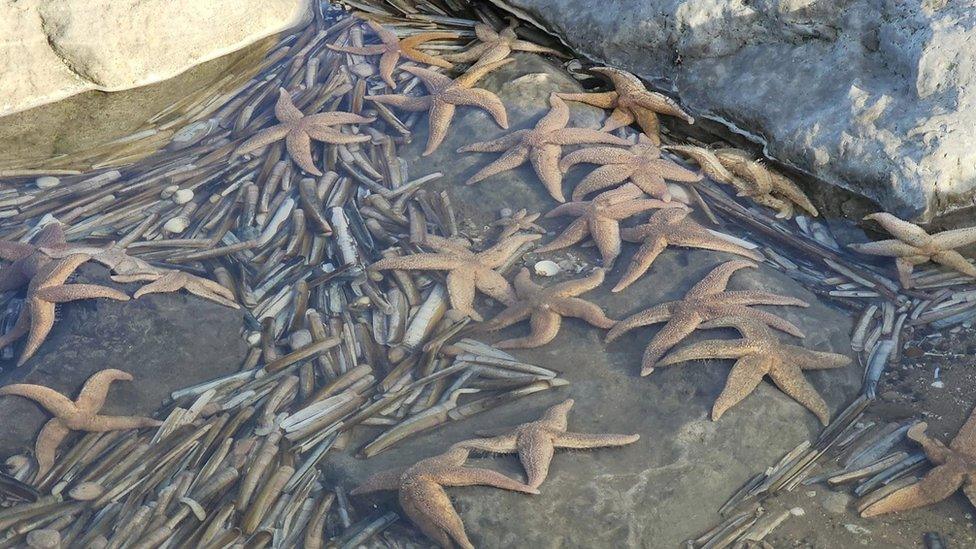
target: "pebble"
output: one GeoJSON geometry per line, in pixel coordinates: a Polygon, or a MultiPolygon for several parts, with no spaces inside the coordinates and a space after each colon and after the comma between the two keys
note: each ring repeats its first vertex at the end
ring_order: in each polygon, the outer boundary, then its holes
{"type": "Polygon", "coordinates": [[[870,535],[871,531],[861,526],[852,523],[848,523],[843,526],[846,530],[854,534],[870,535]]]}
{"type": "Polygon", "coordinates": [[[944,384],[942,380],[938,380],[932,383],[931,382],[931,387],[935,388],[940,389],[944,388],[944,384]]]}
{"type": "Polygon", "coordinates": [[[835,514],[842,514],[846,512],[849,503],[851,499],[849,495],[841,492],[832,492],[825,495],[822,502],[823,508],[828,512],[835,514]]]}
{"type": "Polygon", "coordinates": [[[513,210],[510,208],[502,208],[499,213],[501,217],[506,218],[511,217],[513,214],[513,210]]]}
{"type": "Polygon", "coordinates": [[[194,192],[190,189],[181,189],[176,191],[173,195],[173,200],[175,203],[180,205],[185,204],[192,200],[194,196],[194,192]]]}
{"type": "Polygon", "coordinates": [[[163,229],[168,232],[175,234],[179,234],[186,230],[188,226],[189,222],[186,218],[178,216],[170,219],[164,224],[163,229]]]}
{"type": "Polygon", "coordinates": [[[561,270],[560,266],[554,262],[549,260],[535,262],[534,270],[537,275],[549,277],[554,276],[560,272],[561,270]]]}
{"type": "Polygon", "coordinates": [[[60,183],[60,179],[56,177],[52,176],[43,176],[37,178],[35,182],[36,187],[40,189],[46,189],[58,186],[60,183]]]}

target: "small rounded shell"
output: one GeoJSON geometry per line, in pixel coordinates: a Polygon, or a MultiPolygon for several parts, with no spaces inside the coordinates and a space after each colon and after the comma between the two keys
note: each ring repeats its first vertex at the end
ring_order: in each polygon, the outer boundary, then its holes
{"type": "Polygon", "coordinates": [[[179,216],[169,219],[163,226],[164,231],[175,234],[179,234],[186,230],[190,222],[184,217],[179,216]]]}
{"type": "Polygon", "coordinates": [[[35,184],[38,189],[46,189],[58,186],[60,183],[60,179],[56,177],[50,176],[43,176],[36,179],[35,184]]]}
{"type": "Polygon", "coordinates": [[[540,276],[550,277],[558,274],[561,270],[560,266],[555,262],[548,260],[535,262],[534,269],[535,273],[540,276]]]}

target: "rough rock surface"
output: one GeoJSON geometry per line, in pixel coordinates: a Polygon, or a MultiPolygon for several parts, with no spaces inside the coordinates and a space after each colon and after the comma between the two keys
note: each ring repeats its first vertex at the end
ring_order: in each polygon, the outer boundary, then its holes
{"type": "MultiPolygon", "coordinates": [[[[181,293],[150,295],[126,302],[106,300],[89,300],[65,303],[58,308],[58,321],[39,351],[22,368],[14,368],[15,360],[0,360],[0,383],[34,383],[48,386],[74,398],[84,382],[94,372],[108,368],[116,368],[133,374],[134,381],[113,383],[104,408],[104,413],[150,415],[175,390],[235,371],[243,361],[248,346],[239,335],[242,324],[242,312],[181,293]]],[[[0,457],[31,450],[36,433],[50,416],[36,404],[20,397],[9,396],[0,398],[0,413],[4,427],[0,433],[0,457]]],[[[109,281],[105,269],[95,265],[84,265],[78,272],[77,281],[119,286],[109,281]]],[[[125,285],[123,290],[131,295],[139,285],[125,285]]],[[[14,351],[21,351],[19,342],[14,351]]]]}
{"type": "Polygon", "coordinates": [[[308,14],[308,0],[283,0],[257,1],[217,0],[206,2],[155,0],[73,0],[0,0],[0,74],[6,75],[0,82],[0,116],[26,109],[92,89],[111,91],[130,88],[169,78],[195,65],[233,51],[298,23],[308,14]]]}
{"type": "Polygon", "coordinates": [[[578,52],[638,74],[676,93],[695,116],[721,121],[765,143],[768,155],[826,181],[866,196],[897,216],[924,218],[972,205],[976,184],[976,150],[971,145],[976,137],[976,48],[976,12],[973,1],[879,2],[871,0],[845,0],[841,2],[812,2],[808,0],[775,0],[719,2],[714,0],[609,0],[601,3],[584,0],[498,0],[550,28],[578,52]]]}
{"type": "MultiPolygon", "coordinates": [[[[417,437],[366,461],[337,455],[327,465],[334,479],[351,487],[374,471],[412,463],[480,432],[535,419],[546,407],[571,396],[577,402],[570,416],[570,429],[585,432],[639,433],[642,439],[627,448],[558,452],[539,496],[528,496],[486,487],[448,489],[476,547],[674,547],[720,521],[717,510],[742,483],[820,429],[815,417],[767,382],[716,423],[707,414],[724,384],[731,364],[726,361],[694,362],[659,370],[644,379],[638,376],[641,353],[657,328],[639,329],[608,346],[603,342],[604,332],[570,318],[554,341],[538,349],[512,351],[520,359],[562,372],[571,386],[530,397],[417,437]]],[[[445,172],[440,188],[448,189],[460,219],[480,228],[495,219],[501,207],[546,211],[555,205],[528,165],[467,188],[458,184],[497,154],[455,155],[456,147],[503,134],[483,113],[460,108],[446,142],[432,156],[420,158],[426,136],[422,131],[405,151],[412,178],[437,170],[445,172]]],[[[615,319],[666,300],[679,299],[697,280],[730,256],[706,251],[666,250],[655,262],[649,274],[620,294],[608,292],[635,249],[629,244],[605,285],[582,296],[599,304],[615,319]]],[[[807,309],[780,307],[768,308],[798,324],[808,334],[802,345],[822,350],[848,352],[851,321],[775,270],[765,267],[734,275],[730,289],[760,288],[803,298],[814,305],[807,309]]],[[[483,79],[481,86],[498,91],[507,106],[512,129],[530,126],[543,114],[550,89],[572,90],[576,83],[537,57],[519,55],[516,62],[483,79]]],[[[858,390],[861,371],[854,367],[808,375],[835,412],[858,390]]],[[[471,466],[487,466],[521,479],[522,471],[514,455],[472,460],[471,466]]],[[[540,256],[558,261],[573,256],[593,265],[599,264],[593,250],[577,247],[540,256]]],[[[603,114],[575,105],[573,124],[596,126],[603,114]]],[[[475,334],[480,340],[493,341],[525,332],[524,322],[496,335],[475,334]]],[[[384,506],[396,506],[391,492],[366,499],[384,506]]],[[[730,331],[695,334],[690,340],[735,336],[730,331]]],[[[550,230],[562,229],[566,221],[544,222],[550,230]]],[[[571,174],[566,189],[586,171],[571,174]]],[[[485,313],[491,312],[483,299],[476,305],[485,313]]],[[[360,433],[354,445],[371,439],[360,433]]]]}

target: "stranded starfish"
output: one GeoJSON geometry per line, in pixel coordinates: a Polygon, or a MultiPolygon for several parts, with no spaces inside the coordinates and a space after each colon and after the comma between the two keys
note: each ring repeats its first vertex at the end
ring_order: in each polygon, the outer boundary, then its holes
{"type": "Polygon", "coordinates": [[[931,235],[918,226],[887,213],[877,213],[864,217],[876,221],[896,239],[849,245],[851,249],[862,253],[896,258],[896,266],[902,286],[909,289],[912,285],[911,276],[914,266],[930,261],[944,265],[970,277],[976,277],[976,267],[954,249],[976,243],[976,227],[972,227],[946,231],[931,235]]]}
{"type": "Polygon", "coordinates": [[[600,143],[624,145],[630,144],[627,140],[596,130],[581,128],[566,128],[569,118],[569,107],[553,92],[549,99],[551,109],[535,126],[533,130],[525,129],[519,130],[497,139],[472,144],[459,148],[457,152],[505,152],[498,159],[484,167],[467,180],[465,184],[470,185],[481,181],[493,175],[513,169],[529,160],[545,187],[553,198],[560,202],[566,202],[562,190],[562,176],[559,159],[562,145],[600,143]]]}
{"type": "MultiPolygon", "coordinates": [[[[779,199],[788,201],[790,217],[792,214],[792,204],[797,205],[814,217],[818,215],[818,211],[798,186],[789,179],[759,162],[754,160],[744,151],[737,149],[728,148],[715,151],[716,156],[723,165],[737,175],[747,180],[755,186],[753,192],[757,195],[771,195],[779,199]]],[[[740,189],[740,194],[751,195],[748,190],[740,189]]]]}
{"type": "Polygon", "coordinates": [[[449,32],[437,32],[419,33],[399,40],[396,34],[373,21],[367,20],[366,23],[381,40],[382,44],[368,45],[358,47],[327,44],[328,48],[336,51],[367,56],[380,55],[379,66],[379,74],[392,90],[396,85],[392,75],[398,61],[401,55],[411,60],[424,64],[438,66],[444,68],[450,68],[454,65],[443,58],[427,54],[417,49],[421,45],[432,40],[458,39],[459,35],[449,32]]]}
{"type": "Polygon", "coordinates": [[[513,282],[517,299],[487,324],[489,330],[501,329],[526,319],[530,319],[531,332],[528,336],[501,341],[494,345],[499,348],[526,348],[537,347],[549,343],[558,334],[563,316],[581,318],[592,325],[606,329],[611,328],[615,321],[607,317],[599,307],[576,296],[598,287],[604,281],[604,271],[598,268],[590,277],[562,282],[548,287],[543,287],[533,282],[528,268],[522,268],[513,282]]]}
{"type": "Polygon", "coordinates": [[[534,222],[540,217],[541,213],[534,213],[530,214],[524,208],[515,212],[509,216],[504,216],[500,219],[495,221],[490,225],[493,227],[500,227],[502,228],[497,237],[498,241],[509,237],[522,230],[544,234],[546,230],[534,222]]]}
{"type": "Polygon", "coordinates": [[[529,487],[538,488],[547,476],[551,460],[556,448],[586,449],[628,445],[640,439],[639,435],[574,433],[566,431],[568,427],[568,414],[574,403],[572,398],[547,409],[541,419],[517,426],[511,432],[491,438],[475,439],[459,442],[455,447],[498,453],[518,453],[521,462],[526,471],[529,487]]]}
{"type": "Polygon", "coordinates": [[[30,243],[25,243],[13,241],[0,241],[0,258],[13,262],[0,270],[0,291],[7,291],[17,289],[27,285],[43,266],[50,262],[50,258],[41,248],[51,246],[59,247],[66,245],[64,232],[61,223],[53,222],[44,226],[34,237],[30,243]]]}
{"type": "Polygon", "coordinates": [[[149,418],[125,416],[104,416],[98,414],[104,403],[111,383],[118,380],[132,381],[132,376],[124,371],[113,369],[106,369],[95,373],[86,381],[77,399],[73,402],[63,395],[47,387],[29,384],[12,384],[0,388],[0,395],[16,395],[35,401],[55,416],[44,425],[37,437],[35,448],[35,455],[39,468],[36,478],[40,478],[53,466],[58,447],[71,430],[98,432],[159,426],[162,422],[149,418]]]}
{"type": "Polygon", "coordinates": [[[578,217],[561,234],[548,244],[536,250],[541,253],[568,247],[591,235],[602,257],[605,269],[610,269],[621,250],[619,221],[650,209],[683,206],[666,203],[656,199],[638,199],[643,193],[630,183],[622,187],[598,195],[589,201],[581,202],[571,202],[558,206],[546,214],[546,218],[558,216],[572,215],[578,217]]]}
{"type": "Polygon", "coordinates": [[[274,111],[279,124],[263,130],[239,145],[235,151],[235,156],[248,153],[283,139],[290,156],[301,169],[312,175],[321,176],[322,172],[315,166],[312,156],[311,140],[335,144],[348,144],[368,141],[370,136],[344,134],[331,126],[342,124],[371,123],[374,119],[346,112],[328,112],[306,115],[296,108],[286,90],[281,87],[274,111]]]}
{"type": "Polygon", "coordinates": [[[669,208],[656,211],[646,223],[632,228],[621,229],[621,237],[624,241],[641,243],[628,268],[612,291],[619,292],[644,275],[658,255],[670,245],[721,251],[741,255],[756,261],[762,260],[762,256],[756,252],[745,248],[711,232],[693,220],[687,217],[690,211],[677,208],[669,208]]]}
{"type": "Polygon", "coordinates": [[[478,468],[467,468],[463,466],[469,454],[469,450],[454,446],[443,454],[422,460],[410,467],[393,469],[372,475],[349,494],[356,495],[385,490],[398,490],[398,500],[408,518],[426,535],[442,547],[452,547],[452,539],[463,548],[470,549],[474,547],[467,536],[461,518],[453,507],[449,498],[443,487],[482,485],[531,494],[539,494],[537,489],[509,478],[495,471],[478,468]]]}
{"type": "Polygon", "coordinates": [[[682,110],[675,101],[665,95],[647,90],[641,81],[633,75],[624,71],[607,67],[597,67],[590,70],[608,76],[614,85],[615,91],[598,93],[559,93],[560,97],[567,100],[580,102],[605,109],[614,109],[601,130],[608,131],[627,126],[636,121],[654,144],[660,144],[658,113],[678,117],[692,125],[695,119],[682,110]]]}
{"type": "Polygon", "coordinates": [[[129,296],[117,290],[102,286],[87,284],[64,284],[68,277],[82,264],[90,260],[90,255],[76,254],[59,261],[52,261],[43,266],[28,286],[26,305],[21,311],[13,328],[7,333],[0,337],[0,348],[5,347],[28,333],[28,338],[17,365],[20,366],[34,354],[52,329],[55,321],[55,304],[84,299],[104,298],[127,301],[129,296]]]}
{"type": "Polygon", "coordinates": [[[447,270],[447,288],[452,306],[458,311],[479,322],[483,318],[472,308],[476,289],[507,305],[512,303],[515,298],[514,291],[502,275],[494,270],[504,264],[522,244],[542,238],[537,234],[532,235],[518,234],[503,240],[486,250],[476,253],[442,238],[431,235],[427,235],[426,244],[436,253],[422,253],[405,256],[386,257],[370,265],[369,269],[374,271],[394,269],[399,270],[447,270]]]}
{"type": "Polygon", "coordinates": [[[176,292],[183,288],[190,293],[225,306],[236,309],[241,308],[234,300],[234,293],[222,285],[216,282],[177,270],[169,270],[161,269],[151,274],[137,274],[112,277],[116,281],[125,283],[143,281],[151,281],[134,293],[133,297],[137,299],[147,294],[176,292]]]}
{"type": "Polygon", "coordinates": [[[588,163],[601,165],[581,181],[573,191],[572,197],[574,201],[583,199],[587,194],[612,186],[628,180],[652,197],[670,201],[671,197],[666,180],[687,183],[693,183],[702,180],[701,174],[690,171],[669,160],[661,158],[660,150],[645,134],[640,134],[637,144],[631,145],[629,149],[606,147],[596,147],[577,150],[565,156],[559,163],[559,171],[565,173],[572,166],[579,163],[588,163]]]}
{"type": "Polygon", "coordinates": [[[924,433],[928,425],[924,421],[913,425],[907,433],[908,438],[920,444],[929,460],[935,465],[919,482],[894,491],[861,511],[861,517],[872,517],[887,513],[904,511],[932,504],[947,498],[960,488],[973,505],[976,505],[976,411],[974,411],[948,446],[924,433]]]}
{"type": "Polygon", "coordinates": [[[472,87],[482,76],[513,60],[508,59],[472,68],[467,72],[453,80],[443,74],[430,70],[417,67],[406,67],[402,69],[415,75],[423,82],[428,92],[427,96],[389,95],[365,96],[368,100],[391,105],[409,111],[429,111],[429,134],[426,148],[422,155],[429,155],[438,147],[445,137],[455,112],[456,106],[474,106],[487,111],[502,128],[508,128],[507,115],[504,104],[496,95],[486,90],[472,87]]]}
{"type": "Polygon", "coordinates": [[[646,376],[652,372],[661,356],[699,327],[703,322],[726,317],[753,319],[798,337],[803,337],[802,332],[795,325],[773,314],[748,307],[752,305],[790,305],[806,307],[810,304],[798,299],[760,291],[725,291],[731,276],[740,269],[758,267],[754,262],[742,260],[734,260],[719,265],[688,291],[682,300],[668,302],[651,307],[619,322],[608,334],[607,342],[611,342],[634,328],[668,321],[649,343],[643,356],[641,375],[646,376]]]}
{"type": "Polygon", "coordinates": [[[780,343],[766,325],[754,319],[729,317],[701,324],[700,328],[734,327],[742,334],[743,338],[736,340],[712,340],[700,342],[671,352],[659,362],[657,366],[667,366],[686,361],[713,358],[727,358],[736,359],[725,386],[712,408],[712,419],[717,420],[729,409],[741,401],[757,387],[767,374],[781,390],[815,414],[825,426],[829,423],[829,410],[826,403],[816,390],[803,376],[803,370],[833,369],[847,366],[852,361],[848,356],[827,352],[813,351],[802,347],[780,343]]]}
{"type": "Polygon", "coordinates": [[[489,64],[507,58],[514,51],[522,51],[540,53],[546,53],[561,56],[558,51],[523,40],[519,40],[514,30],[518,24],[517,20],[512,18],[508,27],[497,32],[489,25],[482,23],[476,23],[474,29],[480,43],[463,52],[442,56],[448,61],[460,63],[465,63],[477,60],[476,66],[489,64]]]}

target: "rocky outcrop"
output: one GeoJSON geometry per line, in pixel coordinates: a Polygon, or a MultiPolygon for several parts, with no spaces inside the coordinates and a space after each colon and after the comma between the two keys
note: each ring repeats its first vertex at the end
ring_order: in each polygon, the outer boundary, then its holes
{"type": "Polygon", "coordinates": [[[64,98],[88,90],[112,91],[131,88],[166,79],[198,64],[236,50],[267,36],[296,25],[309,14],[309,0],[214,0],[206,2],[159,0],[81,0],[69,1],[47,0],[0,0],[0,75],[0,116],[64,98]]]}
{"type": "Polygon", "coordinates": [[[971,145],[976,137],[976,16],[972,2],[908,2],[776,0],[720,2],[713,0],[495,0],[558,34],[573,49],[598,61],[627,69],[676,94],[695,117],[714,119],[765,144],[767,155],[825,181],[864,195],[900,217],[924,219],[973,204],[976,187],[976,150],[971,145]]]}

